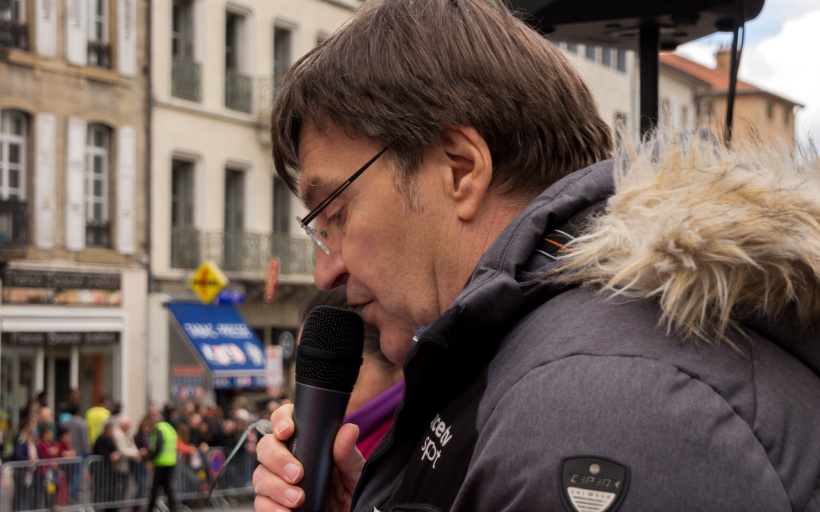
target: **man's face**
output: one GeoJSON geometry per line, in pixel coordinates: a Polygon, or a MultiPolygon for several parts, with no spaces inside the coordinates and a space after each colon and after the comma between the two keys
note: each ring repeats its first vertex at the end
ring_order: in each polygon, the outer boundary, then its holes
{"type": "MultiPolygon", "coordinates": [[[[355,181],[317,217],[317,227],[324,227],[331,223],[337,234],[329,247],[330,255],[318,249],[315,282],[322,291],[346,284],[349,305],[360,308],[364,321],[379,328],[381,349],[392,362],[401,363],[412,345],[415,330],[432,322],[441,314],[434,268],[440,226],[435,223],[437,207],[434,173],[421,170],[417,183],[417,191],[422,207],[414,211],[406,211],[400,194],[394,186],[392,173],[383,155],[355,181]]],[[[363,139],[350,139],[338,130],[330,129],[327,134],[321,134],[309,123],[305,123],[300,136],[299,155],[301,170],[300,191],[307,207],[313,208],[383,148],[374,143],[363,139]]]]}

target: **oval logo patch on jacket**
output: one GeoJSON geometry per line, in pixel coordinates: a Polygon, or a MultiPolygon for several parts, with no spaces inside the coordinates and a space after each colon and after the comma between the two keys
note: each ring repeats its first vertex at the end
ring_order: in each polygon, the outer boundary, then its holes
{"type": "Polygon", "coordinates": [[[562,460],[560,488],[562,501],[569,512],[615,512],[621,504],[626,494],[629,483],[629,468],[612,460],[593,456],[583,456],[562,460]]]}

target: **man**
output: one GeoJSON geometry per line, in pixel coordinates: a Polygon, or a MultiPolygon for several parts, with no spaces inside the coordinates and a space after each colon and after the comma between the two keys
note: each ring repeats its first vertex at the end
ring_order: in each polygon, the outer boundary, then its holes
{"type": "Polygon", "coordinates": [[[102,431],[104,426],[111,414],[110,408],[111,404],[111,396],[104,394],[100,396],[96,405],[88,409],[85,416],[88,428],[89,440],[92,446],[95,444],[97,438],[102,431]]]}
{"type": "Polygon", "coordinates": [[[161,421],[156,424],[152,430],[149,457],[153,462],[154,470],[150,501],[146,512],[152,512],[161,487],[167,497],[167,508],[172,512],[176,509],[176,501],[173,488],[173,476],[177,458],[177,434],[174,428],[166,421],[161,421]]]}
{"type": "MultiPolygon", "coordinates": [[[[69,432],[71,445],[78,457],[85,459],[88,455],[91,447],[89,443],[88,426],[85,420],[79,413],[79,404],[73,403],[68,406],[67,414],[71,416],[62,426],[69,432]]],[[[70,495],[72,499],[76,499],[79,491],[79,485],[82,479],[82,473],[81,468],[76,467],[72,467],[67,470],[67,475],[70,485],[70,495]]]]}
{"type": "MultiPolygon", "coordinates": [[[[319,243],[315,280],[321,290],[346,284],[349,304],[361,306],[363,320],[380,328],[382,349],[393,362],[404,362],[406,391],[393,426],[366,464],[355,447],[357,428],[344,425],[336,436],[327,509],[364,511],[675,510],[817,510],[820,506],[820,423],[820,342],[820,182],[816,158],[796,164],[758,150],[747,158],[720,148],[707,138],[665,136],[641,151],[629,150],[615,163],[607,160],[612,139],[582,81],[559,51],[496,4],[482,0],[372,0],[339,31],[293,66],[277,99],[271,124],[278,175],[297,189],[310,212],[304,220],[319,243]]],[[[259,512],[297,508],[305,498],[298,484],[305,471],[283,444],[293,434],[292,407],[282,407],[272,415],[274,434],[260,440],[254,484],[259,512]]]]}
{"type": "Polygon", "coordinates": [[[115,463],[113,467],[115,479],[119,484],[117,491],[117,495],[119,500],[125,499],[130,500],[132,496],[132,482],[130,478],[136,463],[140,461],[141,457],[140,451],[137,446],[132,431],[131,433],[132,425],[131,419],[127,416],[120,414],[118,417],[118,422],[114,424],[113,440],[117,449],[121,454],[120,459],[115,463]]]}
{"type": "Polygon", "coordinates": [[[114,433],[115,425],[112,423],[103,423],[102,430],[93,445],[93,454],[101,456],[102,460],[98,463],[92,466],[92,471],[94,479],[94,504],[109,503],[115,501],[119,490],[119,480],[113,472],[113,465],[120,461],[122,453],[118,451],[114,439],[114,433]]]}

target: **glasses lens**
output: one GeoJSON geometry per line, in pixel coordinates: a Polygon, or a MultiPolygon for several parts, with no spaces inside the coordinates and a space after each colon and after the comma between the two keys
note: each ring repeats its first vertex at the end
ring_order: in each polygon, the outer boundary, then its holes
{"type": "Polygon", "coordinates": [[[313,240],[327,255],[330,255],[330,251],[327,246],[323,243],[322,238],[325,238],[329,242],[329,238],[327,231],[323,230],[321,235],[317,230],[310,226],[303,223],[302,219],[300,217],[296,217],[296,219],[305,230],[306,232],[313,240]]]}

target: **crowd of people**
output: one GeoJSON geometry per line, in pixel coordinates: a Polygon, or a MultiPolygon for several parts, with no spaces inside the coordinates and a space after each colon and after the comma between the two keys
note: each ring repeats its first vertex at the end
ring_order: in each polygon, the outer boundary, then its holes
{"type": "MultiPolygon", "coordinates": [[[[48,395],[41,393],[29,403],[11,452],[4,457],[3,461],[30,461],[33,468],[38,461],[53,460],[54,464],[37,464],[37,469],[29,469],[14,480],[15,511],[36,508],[53,499],[60,506],[78,500],[84,473],[77,458],[84,459],[93,454],[101,457],[89,470],[93,503],[105,503],[147,497],[151,484],[149,477],[162,447],[153,437],[157,424],[166,423],[175,432],[176,458],[181,478],[191,482],[191,490],[209,485],[211,476],[206,470],[209,455],[214,450],[225,452],[233,449],[248,426],[261,417],[270,417],[270,413],[288,399],[271,399],[251,405],[245,397],[236,397],[225,410],[213,402],[175,404],[170,402],[161,408],[151,404],[144,415],[136,421],[123,412],[121,404],[105,394],[91,407],[82,412],[79,403],[79,391],[72,389],[64,401],[58,403],[56,418],[48,404],[48,395]],[[59,465],[59,458],[73,458],[74,463],[59,465]]],[[[252,432],[244,441],[246,452],[255,452],[257,436],[252,432]]]]}

